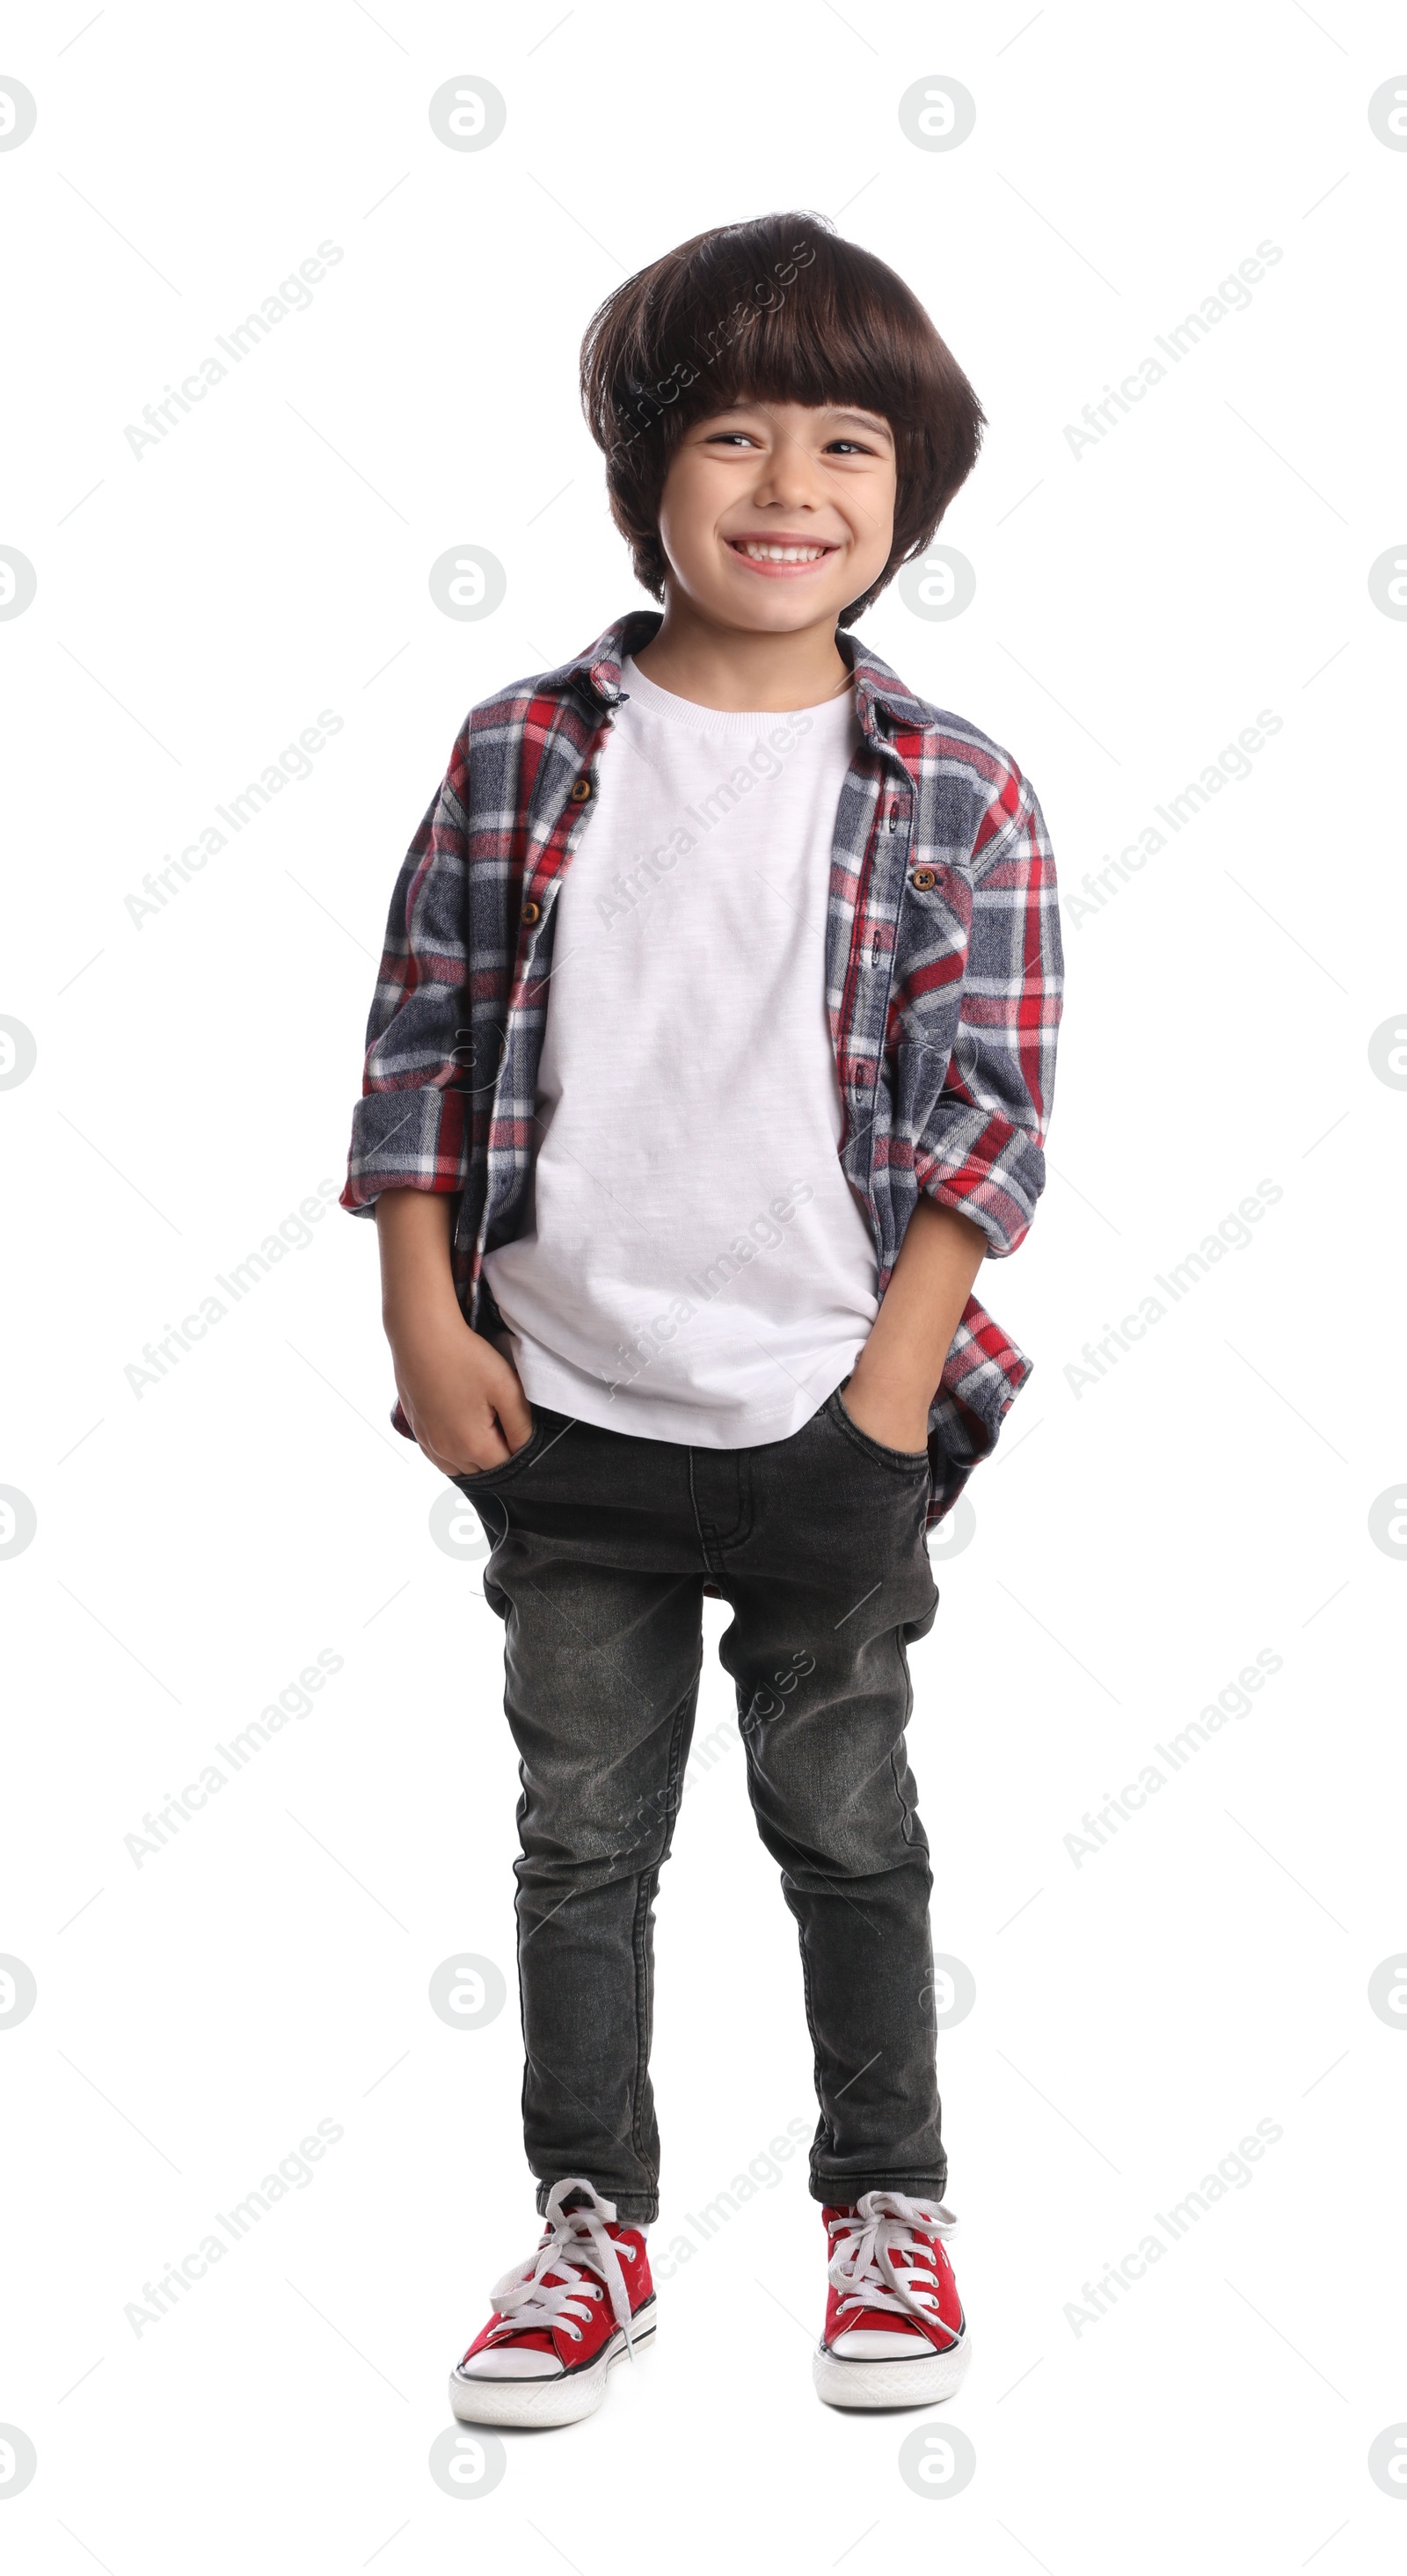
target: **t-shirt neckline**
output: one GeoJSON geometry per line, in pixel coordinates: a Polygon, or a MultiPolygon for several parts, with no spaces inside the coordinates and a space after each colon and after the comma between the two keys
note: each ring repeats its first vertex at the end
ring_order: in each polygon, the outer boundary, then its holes
{"type": "Polygon", "coordinates": [[[792,710],[722,710],[711,708],[664,689],[639,670],[632,657],[625,657],[622,666],[622,692],[635,704],[690,731],[750,736],[778,727],[793,725],[800,716],[807,717],[809,732],[831,724],[841,734],[855,715],[854,684],[819,704],[792,710]]]}

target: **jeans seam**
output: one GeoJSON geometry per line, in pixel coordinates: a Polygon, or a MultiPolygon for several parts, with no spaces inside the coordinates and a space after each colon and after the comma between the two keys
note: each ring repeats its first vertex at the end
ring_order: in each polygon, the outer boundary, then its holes
{"type": "Polygon", "coordinates": [[[645,1946],[650,1908],[658,1881],[659,1861],[647,1866],[640,1874],[632,1936],[636,1989],[637,2058],[632,2091],[631,2143],[640,2166],[648,2178],[648,2187],[652,2193],[658,2188],[658,2172],[650,2167],[641,2132],[641,2106],[649,2059],[651,2014],[645,1946]]]}
{"type": "MultiPolygon", "coordinates": [[[[804,1926],[798,1921],[798,1941],[802,1970],[804,2007],[813,2048],[813,2088],[815,2092],[821,2121],[825,2129],[827,2149],[834,2152],[834,2132],[824,2101],[819,2037],[813,2007],[810,1967],[807,1951],[804,1926]]],[[[820,2149],[818,2142],[813,2140],[810,2157],[811,2170],[814,2174],[820,2149]]]]}
{"type": "Polygon", "coordinates": [[[896,1797],[901,1811],[901,1835],[906,1846],[912,1847],[910,1827],[916,1816],[916,1810],[905,1797],[901,1783],[897,1757],[900,1746],[906,1746],[907,1728],[912,1715],[914,1695],[912,1675],[902,1639],[896,1636],[896,1645],[906,1685],[906,1702],[903,1721],[897,1738],[890,1750],[890,1764],[896,1797]]]}
{"type": "Polygon", "coordinates": [[[659,1855],[640,1875],[632,1937],[636,1984],[637,2061],[633,2087],[631,2139],[636,2154],[650,2178],[650,2191],[658,2192],[658,2169],[651,2170],[641,2134],[641,2106],[648,2069],[652,2031],[652,2017],[646,1948],[650,1908],[658,1888],[660,1871],[671,1850],[674,1819],[677,1809],[674,1793],[679,1771],[680,1745],[689,1720],[702,1669],[702,1656],[677,1706],[671,1731],[666,1776],[666,1804],[659,1855]]]}
{"type": "Polygon", "coordinates": [[[688,1452],[688,1480],[691,1509],[706,1575],[721,1583],[726,1572],[723,1560],[726,1553],[735,1553],[749,1543],[753,1533],[752,1449],[730,1453],[737,1459],[738,1510],[735,1525],[725,1536],[706,1537],[700,1518],[695,1478],[695,1449],[691,1446],[688,1452]]]}

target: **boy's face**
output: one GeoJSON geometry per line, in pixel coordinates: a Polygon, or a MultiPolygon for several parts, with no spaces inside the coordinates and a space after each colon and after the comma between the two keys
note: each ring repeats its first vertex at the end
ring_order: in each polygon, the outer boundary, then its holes
{"type": "Polygon", "coordinates": [[[814,408],[792,403],[746,402],[689,425],[671,461],[660,503],[660,539],[668,564],[667,597],[681,596],[711,623],[781,634],[818,624],[833,627],[840,610],[867,590],[889,561],[896,487],[895,445],[889,427],[879,415],[846,407],[814,408]]]}

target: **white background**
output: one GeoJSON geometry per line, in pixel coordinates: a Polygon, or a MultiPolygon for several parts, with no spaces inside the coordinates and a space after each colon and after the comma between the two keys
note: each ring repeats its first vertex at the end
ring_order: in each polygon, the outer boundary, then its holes
{"type": "MultiPolygon", "coordinates": [[[[0,160],[9,260],[3,542],[35,565],[35,602],[1,629],[12,853],[1,1011],[34,1032],[37,1068],[1,1096],[10,1245],[3,1482],[33,1501],[35,1540],[0,1566],[10,1608],[3,1949],[33,1971],[38,2003],[0,2042],[10,2112],[0,2413],[36,2446],[37,2474],[2,2507],[17,2570],[231,2568],[611,2570],[625,2561],[878,2570],[936,2546],[959,2571],[1399,2566],[1407,2507],[1368,2475],[1369,2444],[1407,2414],[1399,2212],[1405,2032],[1369,2009],[1368,1978],[1401,1939],[1400,1561],[1370,1538],[1369,1509],[1405,1468],[1394,1337],[1402,1091],[1370,1068],[1370,1036],[1402,1009],[1400,677],[1407,630],[1369,598],[1368,568],[1400,541],[1401,153],[1374,138],[1366,108],[1407,54],[1388,6],[908,8],[470,12],[421,0],[200,9],[11,8],[0,62],[39,102],[33,136],[0,160]],[[940,2044],[973,2369],[951,2412],[978,2460],[962,2494],[911,2491],[897,2465],[915,2416],[836,2417],[811,2392],[823,2242],[798,2156],[669,2281],[659,2344],[585,2427],[508,2440],[495,2491],[446,2495],[426,2464],[490,2281],[537,2236],[517,2126],[517,2014],[463,2032],[433,2016],[426,1986],[457,1944],[510,1970],[514,1762],[500,1710],[501,1628],[428,1524],[443,1481],[390,1427],[372,1231],[336,1212],[140,1397],[124,1370],[324,1180],[339,1185],[371,981],[394,871],[472,700],[579,647],[638,598],[574,397],[581,328],[619,277],[704,226],[791,205],[825,211],[911,281],[977,387],[992,427],[942,535],[977,568],[967,613],[928,623],[889,592],[861,630],[911,684],[1010,746],[1042,796],[1065,888],[1069,997],[1047,1195],[1029,1244],[982,1292],[1036,1361],[916,1662],[913,1754],[936,1858],[935,1942],[976,1976],[976,2007],[940,2044]],[[344,723],[299,781],[139,928],[123,900],[326,708],[344,723]],[[311,301],[140,458],[123,434],[325,239],[343,249],[311,301]],[[1064,1839],[1265,1648],[1284,1660],[1257,1700],[1078,1868],[1064,1839]],[[139,1868],[124,1839],[325,1648],[344,1660],[320,1696],[139,1868]],[[1182,364],[1077,460],[1062,432],[1266,239],[1284,256],[1182,364]],[[345,2134],[244,2241],[139,2336],[123,2312],[323,2119],[345,2134]],[[1077,1394],[1063,1372],[1264,1178],[1282,1199],[1143,1341],[1077,1394]],[[1282,730],[1143,872],[1078,921],[1068,898],[1266,708],[1282,730]],[[1264,2120],[1284,2134],[1146,2276],[1077,2333],[1066,2308],[1264,2120]],[[458,73],[493,81],[509,113],[489,150],[445,149],[426,105],[458,73]],[[442,615],[427,570],[462,543],[499,557],[508,595],[481,624],[442,615]],[[905,139],[899,97],[942,74],[973,92],[976,130],[951,153],[905,139]]],[[[687,1797],[660,1904],[656,2075],[666,2152],[660,2250],[812,2101],[794,1930],[751,1825],[736,1742],[687,1797]]],[[[699,1732],[732,1721],[715,1663],[699,1732]]]]}

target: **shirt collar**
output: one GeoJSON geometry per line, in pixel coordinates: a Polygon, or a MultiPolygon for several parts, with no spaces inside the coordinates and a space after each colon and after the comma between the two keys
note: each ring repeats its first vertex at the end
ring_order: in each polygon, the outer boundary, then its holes
{"type": "MultiPolygon", "coordinates": [[[[888,730],[925,727],[932,722],[933,709],[907,689],[894,672],[853,633],[838,628],[835,642],[854,675],[856,709],[865,738],[883,745],[888,730]]],[[[663,619],[658,611],[634,610],[612,624],[585,651],[545,676],[547,684],[583,691],[605,706],[614,706],[622,696],[622,664],[626,658],[643,649],[658,632],[663,619]]]]}

